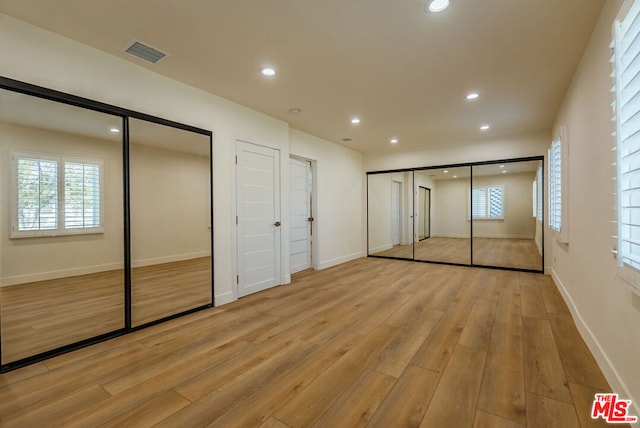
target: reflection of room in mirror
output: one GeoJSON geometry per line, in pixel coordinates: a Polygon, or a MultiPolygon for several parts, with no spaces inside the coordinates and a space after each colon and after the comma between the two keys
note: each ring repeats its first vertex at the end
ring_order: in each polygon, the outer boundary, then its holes
{"type": "Polygon", "coordinates": [[[536,181],[542,166],[541,160],[493,164],[473,166],[473,199],[474,203],[473,228],[473,264],[537,270],[542,269],[542,221],[534,217],[534,205],[542,204],[542,198],[538,198],[537,193],[532,192],[532,184],[536,181]]]}
{"type": "Polygon", "coordinates": [[[132,274],[132,325],[136,326],[210,303],[212,298],[211,294],[210,187],[210,152],[209,137],[184,130],[136,119],[129,119],[130,136],[131,240],[132,274]]]}
{"type": "MultiPolygon", "coordinates": [[[[11,183],[0,190],[0,222],[12,226],[0,228],[0,330],[2,347],[1,362],[6,364],[102,335],[123,330],[125,325],[123,118],[116,116],[0,89],[0,182],[11,183]]],[[[135,326],[212,303],[210,164],[210,136],[135,119],[130,119],[131,234],[133,322],[135,326]]]]}
{"type": "Polygon", "coordinates": [[[368,205],[369,255],[413,259],[413,176],[413,171],[404,172],[377,174],[368,175],[368,205]]]}
{"type": "Polygon", "coordinates": [[[416,199],[419,203],[416,212],[416,229],[418,233],[415,240],[415,260],[463,264],[470,264],[470,233],[469,222],[466,215],[467,205],[467,190],[469,186],[470,168],[465,167],[428,169],[415,171],[415,185],[416,199]],[[420,230],[424,227],[425,219],[429,221],[429,239],[421,239],[420,230]],[[428,214],[419,193],[428,194],[425,188],[429,190],[430,200],[428,214]]]}
{"type": "Polygon", "coordinates": [[[443,263],[542,271],[542,218],[544,198],[542,184],[542,159],[532,158],[526,160],[482,163],[444,167],[428,167],[412,170],[368,174],[368,219],[369,255],[443,263]],[[407,183],[412,183],[412,194],[406,193],[407,183]],[[411,231],[407,226],[406,221],[413,222],[411,231]],[[413,209],[413,220],[408,214],[413,209]]]}
{"type": "Polygon", "coordinates": [[[15,184],[0,188],[0,206],[8,208],[0,210],[0,224],[12,226],[0,228],[0,298],[2,346],[2,362],[7,363],[79,341],[124,328],[123,220],[122,137],[122,118],[17,93],[1,90],[2,102],[0,106],[0,163],[3,176],[0,181],[15,184]],[[41,221],[46,212],[49,217],[47,222],[41,221]]]}

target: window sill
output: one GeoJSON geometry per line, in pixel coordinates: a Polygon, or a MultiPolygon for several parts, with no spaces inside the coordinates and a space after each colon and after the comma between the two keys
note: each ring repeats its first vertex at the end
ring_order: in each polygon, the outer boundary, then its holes
{"type": "Polygon", "coordinates": [[[100,234],[104,233],[104,227],[98,227],[96,228],[90,228],[59,230],[33,231],[25,231],[11,232],[10,239],[37,238],[62,237],[69,236],[100,234]]]}
{"type": "Polygon", "coordinates": [[[621,280],[622,284],[628,288],[634,293],[640,297],[640,271],[626,265],[621,266],[623,267],[618,267],[616,273],[618,278],[621,280]]]}

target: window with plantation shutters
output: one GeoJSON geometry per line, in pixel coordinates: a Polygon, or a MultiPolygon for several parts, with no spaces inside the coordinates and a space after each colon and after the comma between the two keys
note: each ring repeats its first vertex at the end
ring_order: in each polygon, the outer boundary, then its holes
{"type": "Polygon", "coordinates": [[[536,217],[538,221],[543,222],[543,194],[544,190],[543,183],[543,172],[542,167],[538,167],[536,175],[537,189],[536,208],[535,208],[537,212],[536,217]]]}
{"type": "Polygon", "coordinates": [[[478,218],[482,218],[486,217],[486,201],[487,201],[485,188],[477,188],[472,190],[472,216],[474,219],[478,218]]]}
{"type": "Polygon", "coordinates": [[[614,121],[616,125],[616,162],[617,172],[616,176],[617,190],[617,245],[618,261],[621,267],[625,265],[635,269],[640,269],[640,2],[635,1],[624,18],[614,24],[614,39],[612,56],[615,100],[613,104],[614,108],[614,121]]]}
{"type": "Polygon", "coordinates": [[[16,191],[17,201],[17,231],[57,230],[58,226],[58,164],[56,160],[31,156],[29,157],[20,157],[15,160],[17,164],[17,187],[16,191]]]}
{"type": "Polygon", "coordinates": [[[66,228],[95,228],[100,226],[100,166],[96,164],[77,162],[64,162],[64,168],[65,190],[64,224],[66,228]]]}
{"type": "Polygon", "coordinates": [[[471,210],[473,219],[503,219],[503,187],[497,187],[478,188],[472,189],[472,201],[471,210]]]}
{"type": "Polygon", "coordinates": [[[548,151],[549,188],[549,214],[548,212],[549,227],[554,231],[561,233],[562,229],[562,169],[563,165],[562,158],[562,141],[559,139],[555,139],[548,151]]]}
{"type": "Polygon", "coordinates": [[[64,157],[12,152],[13,193],[11,237],[14,238],[102,232],[102,161],[73,159],[64,157]]]}

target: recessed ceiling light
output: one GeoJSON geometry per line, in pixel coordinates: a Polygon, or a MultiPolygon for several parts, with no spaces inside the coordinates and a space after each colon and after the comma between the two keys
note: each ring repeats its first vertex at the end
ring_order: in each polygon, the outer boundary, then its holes
{"type": "Polygon", "coordinates": [[[498,167],[503,168],[505,167],[505,165],[501,165],[498,167]]]}
{"type": "Polygon", "coordinates": [[[361,122],[359,118],[355,117],[351,119],[351,123],[354,124],[359,124],[361,122]]]}
{"type": "Polygon", "coordinates": [[[299,115],[302,113],[302,109],[301,109],[297,107],[293,107],[288,110],[288,114],[293,115],[299,115]]]}
{"type": "Polygon", "coordinates": [[[503,170],[502,173],[507,173],[507,170],[503,170]]]}
{"type": "Polygon", "coordinates": [[[449,172],[448,170],[445,170],[443,171],[445,174],[449,172]]]}
{"type": "Polygon", "coordinates": [[[272,77],[276,75],[276,72],[274,68],[270,67],[262,67],[261,69],[260,67],[260,72],[263,76],[268,77],[272,77]]]}
{"type": "Polygon", "coordinates": [[[444,11],[449,6],[450,2],[449,0],[428,0],[427,3],[427,10],[435,13],[444,11]]]}
{"type": "Polygon", "coordinates": [[[120,129],[116,127],[111,127],[109,130],[110,132],[115,134],[116,133],[120,133],[120,129]]]}
{"type": "Polygon", "coordinates": [[[468,100],[473,100],[478,98],[479,96],[480,95],[476,92],[470,92],[472,93],[468,93],[465,98],[468,100]]]}
{"type": "Polygon", "coordinates": [[[398,143],[398,139],[396,138],[394,138],[390,140],[391,145],[392,144],[396,144],[398,143]]]}
{"type": "Polygon", "coordinates": [[[457,175],[454,175],[453,178],[457,178],[457,175]]]}
{"type": "Polygon", "coordinates": [[[483,131],[489,130],[490,128],[490,126],[485,124],[485,125],[480,126],[480,130],[483,131]]]}

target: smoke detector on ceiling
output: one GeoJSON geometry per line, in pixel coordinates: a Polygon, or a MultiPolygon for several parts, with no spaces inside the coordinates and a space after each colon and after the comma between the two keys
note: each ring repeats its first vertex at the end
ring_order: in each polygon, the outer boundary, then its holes
{"type": "Polygon", "coordinates": [[[143,43],[138,41],[133,41],[124,51],[124,52],[134,56],[150,63],[155,64],[168,54],[143,43]]]}

